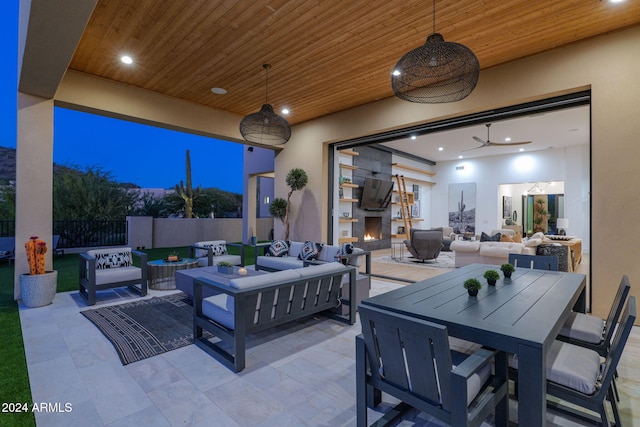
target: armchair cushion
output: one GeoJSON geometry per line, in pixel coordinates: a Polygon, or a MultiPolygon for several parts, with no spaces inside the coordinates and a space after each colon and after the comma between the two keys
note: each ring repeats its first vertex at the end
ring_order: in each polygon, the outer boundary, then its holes
{"type": "Polygon", "coordinates": [[[142,272],[140,268],[133,266],[126,266],[126,267],[103,269],[96,268],[96,285],[101,285],[116,282],[120,282],[136,280],[140,280],[142,277],[142,272]]]}

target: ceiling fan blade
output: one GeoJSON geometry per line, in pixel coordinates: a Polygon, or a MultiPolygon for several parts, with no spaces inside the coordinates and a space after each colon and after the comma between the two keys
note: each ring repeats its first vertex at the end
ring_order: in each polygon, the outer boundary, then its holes
{"type": "Polygon", "coordinates": [[[486,144],[486,141],[483,140],[475,136],[473,136],[473,139],[478,142],[484,145],[486,144]]]}
{"type": "Polygon", "coordinates": [[[500,143],[496,143],[488,141],[486,144],[488,146],[509,146],[522,145],[529,144],[533,141],[519,142],[500,143]]]}
{"type": "Polygon", "coordinates": [[[488,145],[480,145],[482,146],[471,148],[472,149],[462,150],[462,152],[465,152],[475,150],[486,147],[488,145]]]}

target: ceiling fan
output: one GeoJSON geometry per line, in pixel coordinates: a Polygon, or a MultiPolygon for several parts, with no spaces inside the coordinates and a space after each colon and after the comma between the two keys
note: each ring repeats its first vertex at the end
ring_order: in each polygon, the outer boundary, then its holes
{"type": "Polygon", "coordinates": [[[463,151],[468,151],[476,149],[481,148],[492,146],[511,146],[528,144],[533,141],[519,142],[497,143],[490,141],[489,132],[491,124],[490,122],[485,125],[487,128],[487,137],[486,141],[478,137],[474,136],[473,137],[474,140],[482,144],[480,147],[476,147],[468,150],[463,151]]]}

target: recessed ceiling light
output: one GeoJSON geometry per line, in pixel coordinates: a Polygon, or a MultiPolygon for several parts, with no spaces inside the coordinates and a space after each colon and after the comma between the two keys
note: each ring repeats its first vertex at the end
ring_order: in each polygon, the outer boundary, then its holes
{"type": "Polygon", "coordinates": [[[506,137],[505,140],[506,142],[510,142],[511,140],[511,138],[510,137],[506,137]]]}
{"type": "Polygon", "coordinates": [[[438,149],[439,151],[443,151],[445,149],[443,147],[439,147],[438,149]]]}
{"type": "Polygon", "coordinates": [[[416,140],[417,137],[414,135],[413,134],[410,138],[412,139],[410,140],[416,140]]]}
{"type": "Polygon", "coordinates": [[[290,111],[289,109],[285,107],[286,108],[282,108],[281,112],[283,113],[281,114],[287,115],[291,112],[290,111]]]}
{"type": "Polygon", "coordinates": [[[620,3],[626,1],[624,0],[609,0],[610,3],[620,3]]]}
{"type": "Polygon", "coordinates": [[[217,87],[213,87],[212,89],[211,87],[211,92],[215,93],[213,94],[223,95],[227,93],[227,90],[223,88],[217,87]]]}
{"type": "Polygon", "coordinates": [[[126,64],[131,64],[133,63],[133,59],[129,56],[128,55],[124,55],[120,58],[121,62],[122,62],[126,64]]]}
{"type": "Polygon", "coordinates": [[[519,151],[522,152],[526,150],[524,148],[520,148],[519,151]]]}
{"type": "Polygon", "coordinates": [[[461,159],[464,157],[461,155],[459,155],[458,158],[461,159]]]}

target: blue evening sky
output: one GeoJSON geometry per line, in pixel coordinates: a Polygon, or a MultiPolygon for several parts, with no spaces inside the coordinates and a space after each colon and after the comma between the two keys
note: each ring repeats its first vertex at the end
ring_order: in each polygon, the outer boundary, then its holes
{"type": "MultiPolygon", "coordinates": [[[[118,182],[130,182],[144,188],[172,188],[181,180],[186,181],[185,159],[186,149],[190,150],[193,186],[214,187],[242,194],[242,164],[244,145],[201,136],[193,135],[61,108],[55,108],[54,162],[74,166],[98,166],[110,173],[118,182]]],[[[0,46],[5,58],[5,66],[0,68],[0,78],[3,83],[0,88],[0,145],[13,149],[16,145],[17,35],[18,2],[12,1],[5,5],[0,22],[0,46]]]]}

